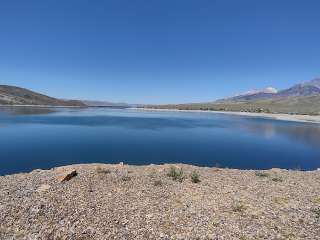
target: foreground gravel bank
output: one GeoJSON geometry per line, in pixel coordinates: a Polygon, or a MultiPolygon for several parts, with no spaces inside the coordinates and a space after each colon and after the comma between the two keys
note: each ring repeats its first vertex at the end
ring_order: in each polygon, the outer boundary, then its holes
{"type": "Polygon", "coordinates": [[[211,168],[203,168],[187,165],[175,165],[168,176],[171,165],[130,166],[120,165],[88,164],[90,165],[76,165],[50,170],[36,170],[30,173],[10,175],[0,177],[0,239],[244,239],[320,239],[320,171],[305,172],[274,169],[266,171],[253,171],[211,168]],[[61,174],[68,169],[74,169],[78,174],[62,181],[61,174]],[[179,173],[181,167],[184,173],[179,173]],[[193,171],[193,181],[190,176],[193,171]]]}

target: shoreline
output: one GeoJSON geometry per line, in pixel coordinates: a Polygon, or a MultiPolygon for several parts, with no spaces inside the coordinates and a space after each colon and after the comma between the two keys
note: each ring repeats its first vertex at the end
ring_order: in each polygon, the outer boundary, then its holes
{"type": "MultiPolygon", "coordinates": [[[[320,115],[306,115],[296,114],[274,113],[265,113],[243,112],[223,111],[201,110],[191,110],[171,109],[149,108],[129,107],[123,108],[125,109],[129,109],[143,111],[166,112],[186,112],[205,113],[222,114],[239,116],[243,116],[259,118],[270,119],[275,120],[295,122],[306,123],[320,124],[320,115]]],[[[5,107],[25,107],[46,108],[96,108],[96,106],[65,106],[43,105],[0,105],[0,108],[5,107]]],[[[116,108],[123,109],[119,107],[108,107],[102,106],[98,108],[116,108]]]]}
{"type": "Polygon", "coordinates": [[[320,124],[320,117],[319,115],[315,116],[309,115],[290,114],[278,113],[264,113],[242,112],[222,111],[200,110],[191,110],[169,109],[165,109],[143,108],[130,108],[133,109],[144,111],[154,111],[175,112],[193,112],[202,113],[200,112],[206,113],[223,114],[241,116],[255,117],[260,118],[277,120],[284,121],[286,121],[308,123],[320,124]]]}
{"type": "Polygon", "coordinates": [[[280,171],[293,172],[310,173],[315,172],[320,173],[320,168],[304,170],[305,169],[283,168],[277,167],[273,167],[265,169],[257,169],[249,168],[245,169],[237,168],[233,168],[217,166],[203,166],[186,163],[181,162],[171,163],[153,163],[140,165],[132,164],[128,164],[124,162],[114,163],[110,163],[94,162],[92,163],[78,163],[62,165],[57,165],[53,167],[47,168],[34,168],[30,170],[16,172],[5,174],[0,174],[0,178],[3,177],[8,177],[16,175],[20,175],[31,174],[34,172],[40,172],[38,171],[47,172],[54,171],[58,169],[67,169],[74,168],[78,169],[90,167],[109,166],[123,167],[124,166],[135,168],[143,168],[154,167],[163,168],[169,166],[174,166],[190,168],[204,169],[221,170],[226,170],[238,172],[269,172],[280,171]]]}
{"type": "Polygon", "coordinates": [[[124,162],[115,163],[93,162],[91,163],[77,163],[62,165],[56,165],[52,167],[48,168],[38,168],[36,167],[29,170],[23,171],[14,172],[5,174],[0,174],[0,178],[3,177],[7,177],[17,175],[30,174],[34,172],[41,171],[54,171],[55,169],[76,168],[84,168],[92,166],[127,166],[137,168],[157,167],[174,166],[184,166],[188,168],[209,169],[215,169],[235,171],[242,172],[253,172],[251,171],[257,172],[261,171],[265,172],[272,171],[276,171],[299,172],[303,172],[307,173],[316,172],[320,173],[320,168],[310,169],[305,169],[285,168],[275,167],[259,169],[249,168],[242,169],[240,168],[232,168],[221,166],[208,166],[196,165],[188,163],[179,162],[157,163],[152,163],[139,165],[135,164],[128,164],[124,162]]]}

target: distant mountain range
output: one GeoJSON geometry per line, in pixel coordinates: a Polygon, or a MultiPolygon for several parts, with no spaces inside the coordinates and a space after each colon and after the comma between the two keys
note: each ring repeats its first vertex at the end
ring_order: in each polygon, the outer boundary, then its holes
{"type": "Polygon", "coordinates": [[[297,84],[289,88],[278,91],[277,89],[270,87],[260,90],[253,90],[227,98],[205,103],[176,104],[158,105],[133,105],[125,103],[114,103],[106,101],[74,100],[67,100],[54,98],[19,87],[4,85],[0,85],[0,105],[33,105],[56,106],[68,106],[91,107],[138,107],[178,109],[195,110],[230,111],[258,112],[279,113],[304,114],[320,115],[320,77],[309,81],[297,84]]]}
{"type": "Polygon", "coordinates": [[[127,103],[117,103],[106,101],[100,101],[86,100],[82,100],[82,101],[86,106],[91,107],[128,107],[133,106],[127,103]]]}
{"type": "Polygon", "coordinates": [[[247,112],[283,113],[297,114],[320,115],[320,78],[318,78],[313,80],[297,84],[287,89],[278,91],[277,89],[270,87],[260,90],[253,90],[227,98],[222,99],[211,102],[199,103],[178,104],[156,105],[149,105],[143,106],[148,108],[163,109],[197,110],[224,111],[247,112]]]}
{"type": "Polygon", "coordinates": [[[304,97],[315,96],[320,95],[320,78],[298,84],[286,89],[279,91],[274,88],[270,87],[265,89],[249,91],[243,94],[240,94],[232,97],[221,99],[214,102],[216,103],[249,102],[261,100],[278,100],[283,98],[296,97],[304,97]]]}

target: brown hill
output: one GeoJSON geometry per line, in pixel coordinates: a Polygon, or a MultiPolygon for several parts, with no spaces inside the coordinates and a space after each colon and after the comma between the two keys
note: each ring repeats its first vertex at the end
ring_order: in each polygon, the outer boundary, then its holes
{"type": "Polygon", "coordinates": [[[85,104],[80,101],[74,100],[63,100],[51,97],[38,93],[32,91],[27,89],[13,86],[4,85],[0,85],[0,105],[37,105],[60,106],[86,106],[85,104]]]}

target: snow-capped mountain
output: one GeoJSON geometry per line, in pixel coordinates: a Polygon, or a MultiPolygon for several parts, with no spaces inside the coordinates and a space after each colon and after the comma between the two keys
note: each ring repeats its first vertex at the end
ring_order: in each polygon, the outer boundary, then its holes
{"type": "Polygon", "coordinates": [[[218,102],[240,102],[253,101],[267,99],[275,99],[287,97],[300,97],[309,96],[320,95],[320,78],[317,78],[310,81],[303,82],[299,84],[297,84],[287,89],[286,89],[279,91],[273,87],[269,87],[264,89],[258,90],[253,90],[227,98],[215,101],[218,102]]]}
{"type": "Polygon", "coordinates": [[[250,101],[260,99],[267,98],[274,94],[278,93],[278,90],[272,87],[266,87],[268,88],[260,89],[256,89],[252,90],[227,98],[219,100],[217,102],[244,101],[250,101]]]}

